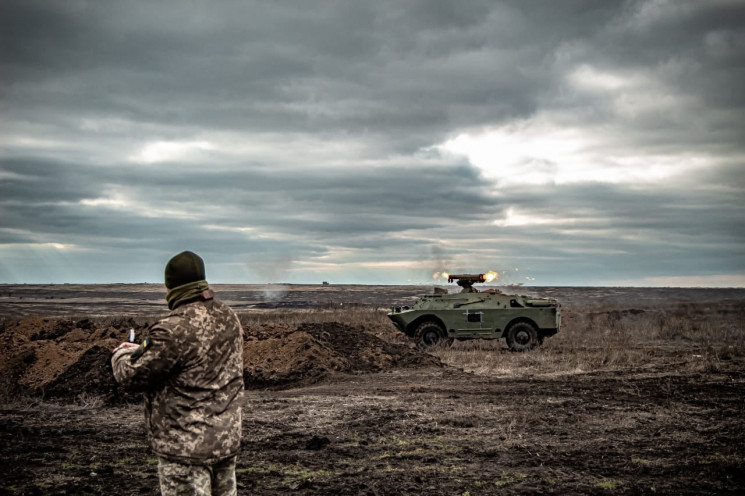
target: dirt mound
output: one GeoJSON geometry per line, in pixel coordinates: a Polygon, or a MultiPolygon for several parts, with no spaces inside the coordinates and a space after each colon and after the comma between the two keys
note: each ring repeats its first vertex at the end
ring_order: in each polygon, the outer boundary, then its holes
{"type": "MultiPolygon", "coordinates": [[[[0,396],[9,397],[19,394],[43,395],[54,397],[72,398],[88,395],[99,396],[111,401],[130,398],[115,385],[109,363],[111,349],[126,339],[130,328],[135,328],[139,338],[145,335],[147,328],[130,320],[108,321],[104,324],[87,319],[78,320],[29,317],[7,325],[0,330],[0,396]]],[[[442,365],[436,357],[423,353],[406,344],[389,343],[363,328],[328,321],[327,323],[302,324],[296,327],[276,323],[244,328],[244,377],[247,388],[281,388],[318,382],[334,372],[354,373],[379,371],[400,367],[424,367],[442,365]]]]}
{"type": "MultiPolygon", "coordinates": [[[[101,385],[111,382],[111,373],[101,368],[101,363],[108,363],[108,356],[104,359],[104,354],[109,354],[111,349],[126,338],[129,327],[97,326],[89,319],[76,320],[68,319],[47,319],[36,317],[30,317],[5,325],[0,334],[0,394],[7,397],[19,394],[36,394],[74,397],[84,393],[99,394],[108,388],[101,385]],[[85,385],[71,378],[82,375],[89,376],[85,385]]],[[[130,322],[119,322],[126,325],[130,322]]]]}
{"type": "Polygon", "coordinates": [[[380,338],[369,332],[363,327],[355,327],[335,322],[316,324],[303,324],[297,328],[298,332],[306,332],[339,355],[348,359],[351,364],[350,371],[374,372],[399,367],[411,368],[441,365],[440,360],[432,355],[423,353],[409,344],[393,343],[380,338]]]}
{"type": "Polygon", "coordinates": [[[402,367],[418,367],[441,366],[439,359],[431,355],[423,353],[409,345],[389,343],[360,327],[355,327],[335,322],[301,324],[296,329],[289,326],[272,324],[245,328],[244,361],[244,379],[247,387],[280,387],[315,382],[336,371],[348,373],[375,372],[402,367]]]}
{"type": "Polygon", "coordinates": [[[244,359],[244,381],[247,388],[279,387],[304,384],[315,382],[325,377],[332,371],[339,371],[348,369],[349,365],[346,361],[321,344],[306,333],[294,332],[282,337],[270,337],[266,339],[250,339],[245,342],[243,355],[244,359]]]}
{"type": "Polygon", "coordinates": [[[117,385],[112,374],[110,365],[111,349],[98,345],[94,345],[78,357],[75,361],[53,380],[46,385],[46,392],[50,397],[83,395],[84,394],[100,396],[110,400],[109,396],[116,395],[118,391],[117,385]]]}

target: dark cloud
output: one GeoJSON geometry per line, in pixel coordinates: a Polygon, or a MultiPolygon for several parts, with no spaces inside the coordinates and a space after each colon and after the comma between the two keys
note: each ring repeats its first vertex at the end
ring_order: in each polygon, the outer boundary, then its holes
{"type": "Polygon", "coordinates": [[[331,279],[350,282],[428,281],[433,270],[509,268],[514,283],[530,277],[543,284],[649,281],[675,276],[728,277],[742,282],[745,205],[743,67],[745,12],[742,2],[719,0],[711,2],[648,0],[617,2],[575,0],[559,4],[528,0],[455,2],[415,0],[366,3],[325,0],[310,8],[270,1],[208,3],[8,0],[0,4],[0,104],[2,108],[0,158],[0,281],[157,280],[166,255],[189,247],[216,261],[214,276],[227,281],[331,279]],[[494,132],[491,156],[443,153],[443,143],[462,135],[475,137],[494,132]]]}

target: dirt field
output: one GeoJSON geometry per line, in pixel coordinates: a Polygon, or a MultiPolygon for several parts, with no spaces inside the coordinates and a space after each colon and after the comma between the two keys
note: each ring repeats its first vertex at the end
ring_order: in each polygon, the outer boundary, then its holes
{"type": "MultiPolygon", "coordinates": [[[[257,287],[224,287],[224,298],[239,309],[246,337],[244,356],[247,391],[243,443],[237,473],[241,494],[432,494],[455,495],[504,494],[743,494],[745,479],[745,290],[711,290],[567,288],[521,288],[516,292],[557,297],[564,305],[564,327],[538,350],[522,354],[509,353],[502,342],[465,342],[427,354],[416,350],[389,324],[381,307],[407,302],[427,287],[288,287],[273,293],[257,287]]],[[[140,335],[158,312],[159,287],[107,287],[1,286],[0,366],[6,395],[0,411],[0,494],[157,494],[157,460],[146,448],[141,408],[136,398],[116,389],[105,368],[111,343],[118,343],[132,326],[140,335]],[[140,314],[135,311],[141,301],[151,301],[140,314]]]]}

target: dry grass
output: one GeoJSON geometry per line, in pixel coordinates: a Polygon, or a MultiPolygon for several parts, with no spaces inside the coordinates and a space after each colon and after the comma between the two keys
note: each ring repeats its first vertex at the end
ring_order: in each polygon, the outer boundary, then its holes
{"type": "Polygon", "coordinates": [[[439,349],[435,353],[444,362],[481,375],[501,375],[508,376],[530,374],[548,375],[623,370],[658,372],[662,369],[678,368],[693,372],[719,371],[725,361],[745,358],[745,309],[734,303],[694,303],[661,305],[642,309],[625,307],[569,308],[564,310],[562,330],[559,334],[546,340],[540,348],[527,353],[510,353],[502,341],[475,341],[455,343],[453,347],[439,349]]]}
{"type": "MultiPolygon", "coordinates": [[[[558,335],[546,339],[542,346],[528,353],[509,353],[503,340],[480,340],[457,342],[452,346],[433,351],[444,363],[479,375],[508,376],[571,374],[619,370],[655,373],[673,368],[690,372],[716,372],[736,360],[745,361],[745,309],[738,300],[689,303],[663,302],[644,306],[631,306],[622,304],[589,306],[583,305],[564,307],[562,329],[558,335]]],[[[263,310],[240,313],[239,317],[243,326],[258,326],[269,324],[295,326],[305,323],[339,322],[371,333],[390,342],[408,342],[407,338],[395,328],[386,316],[387,309],[352,305],[342,308],[325,305],[313,309],[263,310]]],[[[143,327],[155,319],[112,316],[90,318],[96,327],[143,327]]]]}
{"type": "MultiPolygon", "coordinates": [[[[351,306],[343,309],[337,308],[330,309],[325,307],[311,309],[280,311],[276,310],[268,311],[239,313],[239,317],[243,326],[259,326],[267,324],[277,324],[291,326],[296,326],[306,323],[314,324],[328,322],[337,322],[364,330],[390,342],[406,342],[407,338],[401,333],[397,331],[386,315],[387,310],[361,306],[351,306]]],[[[349,337],[354,340],[354,335],[349,337]]]]}
{"type": "MultiPolygon", "coordinates": [[[[480,340],[457,342],[451,347],[440,348],[433,352],[445,363],[480,375],[512,376],[529,374],[550,375],[616,370],[627,370],[656,372],[673,367],[702,372],[719,370],[724,362],[745,356],[745,309],[735,302],[676,303],[672,302],[643,307],[607,306],[564,308],[561,333],[547,339],[541,347],[529,353],[510,353],[502,340],[480,340]]],[[[303,323],[340,322],[372,332],[382,339],[402,342],[407,340],[387,319],[385,310],[365,307],[323,308],[307,310],[252,312],[240,315],[243,325],[255,326],[272,323],[294,326],[303,323]]]]}
{"type": "Polygon", "coordinates": [[[243,325],[261,325],[270,323],[292,325],[304,323],[339,322],[351,325],[368,327],[372,326],[389,325],[389,321],[384,310],[363,306],[349,306],[344,308],[333,307],[335,308],[320,307],[309,309],[277,310],[268,310],[239,313],[239,317],[243,325]]]}
{"type": "MultiPolygon", "coordinates": [[[[457,342],[451,347],[444,347],[433,351],[444,363],[480,375],[506,376],[570,374],[620,370],[655,373],[672,369],[694,372],[715,372],[732,359],[745,359],[745,310],[738,302],[719,302],[686,303],[664,302],[646,306],[608,305],[564,307],[561,333],[546,339],[542,346],[528,353],[510,353],[503,340],[480,340],[457,342]]],[[[239,315],[243,325],[255,326],[272,323],[292,326],[304,323],[339,322],[363,329],[389,341],[404,342],[406,338],[387,319],[385,310],[366,307],[322,308],[305,310],[251,312],[239,315]]]]}

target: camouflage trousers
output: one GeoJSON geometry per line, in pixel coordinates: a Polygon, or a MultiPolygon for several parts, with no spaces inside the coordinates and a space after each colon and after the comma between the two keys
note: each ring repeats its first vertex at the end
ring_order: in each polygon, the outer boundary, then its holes
{"type": "Polygon", "coordinates": [[[236,457],[232,457],[211,465],[189,465],[172,462],[159,457],[158,472],[161,492],[163,496],[187,495],[192,496],[237,496],[237,491],[235,473],[236,457]]]}

